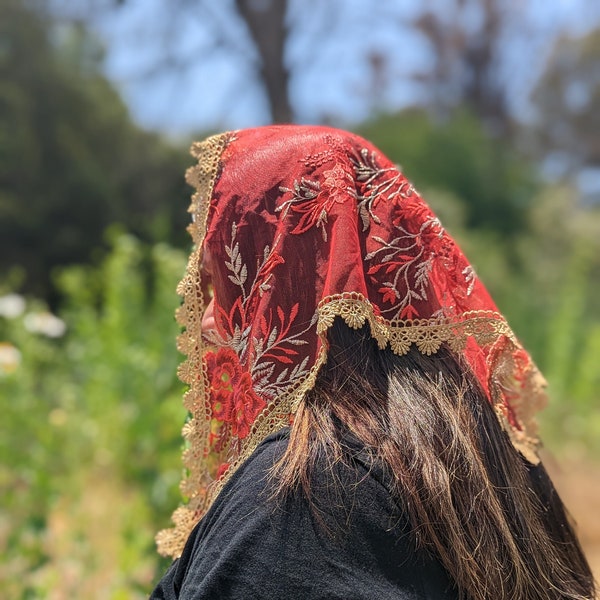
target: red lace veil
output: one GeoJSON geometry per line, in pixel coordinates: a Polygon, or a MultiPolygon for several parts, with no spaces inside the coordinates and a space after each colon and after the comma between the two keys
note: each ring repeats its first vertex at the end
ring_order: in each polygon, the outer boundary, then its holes
{"type": "Polygon", "coordinates": [[[326,127],[285,125],[222,133],[192,147],[199,164],[188,171],[188,181],[197,188],[190,209],[194,221],[190,227],[195,247],[178,290],[184,299],[177,318],[185,328],[179,339],[179,349],[188,356],[179,373],[189,387],[184,402],[192,417],[184,428],[186,477],[181,488],[190,501],[174,513],[175,527],[156,536],[160,553],[178,556],[194,524],[201,518],[226,480],[267,435],[289,424],[305,392],[311,388],[327,353],[326,333],[337,315],[354,329],[368,323],[372,335],[382,349],[389,344],[396,354],[405,354],[413,343],[423,353],[432,354],[444,343],[467,359],[515,446],[530,462],[537,462],[534,414],[545,402],[543,379],[458,247],[398,168],[370,143],[355,135],[326,127]],[[216,329],[209,344],[200,330],[208,287],[214,289],[216,329]],[[208,263],[212,281],[208,282],[202,263],[208,263]]]}

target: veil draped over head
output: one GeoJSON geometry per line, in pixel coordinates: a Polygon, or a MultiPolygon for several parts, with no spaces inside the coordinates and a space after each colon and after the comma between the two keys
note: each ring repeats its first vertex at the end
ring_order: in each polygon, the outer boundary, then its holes
{"type": "Polygon", "coordinates": [[[190,209],[193,219],[190,229],[195,246],[178,290],[184,300],[176,316],[185,329],[179,339],[179,348],[188,358],[180,367],[180,377],[189,387],[184,402],[191,416],[184,428],[186,477],[181,486],[188,503],[173,514],[175,528],[158,533],[159,552],[178,557],[193,526],[204,514],[223,485],[266,436],[290,424],[302,397],[313,385],[327,354],[327,330],[339,316],[353,329],[367,324],[380,349],[388,346],[401,356],[414,344],[422,353],[433,354],[445,343],[471,367],[514,445],[529,462],[536,463],[537,432],[533,414],[545,404],[544,380],[498,310],[469,263],[433,213],[398,168],[370,143],[355,135],[327,127],[282,125],[219,134],[191,147],[198,164],[188,170],[187,181],[197,188],[190,209]],[[214,294],[215,329],[203,338],[201,322],[210,291],[214,294]]]}

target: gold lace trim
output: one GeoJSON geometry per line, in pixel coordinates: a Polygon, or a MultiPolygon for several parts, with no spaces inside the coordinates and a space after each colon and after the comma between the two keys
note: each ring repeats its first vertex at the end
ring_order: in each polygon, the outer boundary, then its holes
{"type": "Polygon", "coordinates": [[[195,246],[188,263],[185,276],[178,286],[178,292],[184,299],[176,314],[178,321],[185,329],[178,339],[178,349],[188,357],[180,366],[179,377],[190,386],[184,397],[184,405],[192,416],[182,430],[187,446],[182,457],[187,473],[181,484],[182,493],[189,498],[188,504],[177,509],[172,516],[174,528],[159,532],[156,538],[159,553],[175,558],[180,556],[190,532],[237,469],[267,436],[288,425],[290,415],[295,413],[303,397],[314,385],[317,375],[327,356],[327,332],[338,315],[352,328],[359,328],[368,322],[374,339],[383,350],[389,342],[392,351],[400,355],[407,353],[413,343],[424,354],[433,354],[446,342],[455,353],[464,350],[469,337],[474,338],[478,345],[489,347],[502,338],[509,341],[507,349],[490,369],[490,391],[499,420],[516,448],[531,464],[539,463],[537,429],[534,414],[545,405],[544,380],[533,364],[527,372],[519,394],[510,400],[520,428],[510,425],[501,390],[508,388],[515,366],[510,351],[521,348],[508,324],[499,313],[491,311],[474,311],[461,315],[460,319],[443,318],[390,321],[376,315],[372,304],[361,293],[347,293],[325,297],[318,305],[317,331],[323,343],[315,363],[306,376],[292,385],[286,393],[269,404],[254,423],[248,436],[244,439],[238,456],[231,463],[225,475],[217,481],[211,480],[204,465],[210,417],[204,394],[207,384],[207,375],[202,365],[201,321],[204,307],[200,283],[201,249],[205,234],[209,203],[218,174],[221,154],[235,134],[225,133],[193,145],[192,153],[199,161],[198,165],[187,170],[186,180],[197,188],[189,208],[195,220],[190,227],[195,246]]]}
{"type": "Polygon", "coordinates": [[[178,374],[181,380],[190,386],[184,397],[184,406],[192,416],[181,431],[187,446],[183,454],[183,463],[187,471],[180,485],[182,494],[190,499],[188,504],[177,509],[172,516],[174,528],[160,531],[155,537],[159,554],[176,558],[180,555],[191,530],[205,510],[207,497],[206,491],[210,483],[203,465],[209,417],[203,396],[207,385],[207,375],[203,366],[202,356],[203,350],[201,321],[204,310],[204,301],[200,283],[200,274],[202,254],[202,245],[206,232],[207,220],[210,201],[219,170],[220,159],[224,149],[233,137],[233,133],[224,133],[209,138],[202,142],[192,144],[191,154],[198,160],[197,164],[186,171],[186,181],[195,188],[189,211],[192,215],[192,223],[188,228],[195,246],[189,258],[184,276],[176,290],[183,300],[176,312],[176,320],[185,328],[177,341],[178,350],[188,358],[179,366],[178,374]]]}
{"type": "MultiPolygon", "coordinates": [[[[326,348],[326,332],[332,325],[336,316],[341,316],[349,327],[360,328],[368,321],[372,336],[382,350],[389,343],[393,352],[399,355],[405,355],[414,343],[421,353],[429,355],[436,352],[444,342],[456,353],[463,351],[469,338],[473,338],[480,347],[490,347],[503,337],[508,343],[506,349],[492,364],[488,364],[490,392],[500,423],[509,436],[514,447],[532,464],[539,463],[538,449],[539,445],[538,428],[535,415],[546,406],[547,398],[545,393],[546,381],[531,361],[518,386],[514,381],[515,365],[512,352],[522,348],[502,314],[492,311],[472,311],[461,314],[460,319],[443,318],[433,319],[418,319],[402,321],[387,320],[375,314],[373,306],[361,293],[345,293],[326,297],[319,303],[317,330],[323,340],[323,347],[326,348]],[[511,397],[510,405],[519,426],[513,426],[509,420],[502,390],[515,390],[520,387],[511,397]]],[[[315,373],[310,372],[311,381],[291,403],[294,413],[302,397],[314,384],[315,373]]],[[[317,368],[326,360],[323,355],[317,368]]]]}
{"type": "Polygon", "coordinates": [[[382,350],[389,343],[394,353],[401,355],[407,354],[413,342],[421,352],[428,355],[437,352],[442,343],[448,343],[453,351],[458,352],[464,350],[467,339],[472,336],[479,345],[489,345],[500,336],[505,336],[514,341],[514,334],[500,313],[489,311],[472,311],[462,314],[460,319],[441,318],[404,320],[387,320],[376,315],[371,303],[361,293],[345,293],[326,297],[318,304],[319,317],[318,332],[321,333],[331,327],[336,316],[341,316],[350,328],[360,328],[368,321],[374,338],[382,350]]]}
{"type": "Polygon", "coordinates": [[[225,148],[234,137],[234,133],[230,132],[210,137],[203,141],[194,143],[190,150],[191,155],[199,162],[186,170],[186,182],[197,190],[191,198],[191,203],[188,210],[192,215],[193,222],[190,227],[194,243],[199,250],[206,234],[206,230],[208,210],[214,187],[219,172],[220,158],[225,148]]]}

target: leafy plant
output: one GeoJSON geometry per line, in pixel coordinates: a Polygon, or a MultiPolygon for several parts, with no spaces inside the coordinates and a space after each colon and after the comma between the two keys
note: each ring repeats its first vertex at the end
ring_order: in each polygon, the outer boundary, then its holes
{"type": "Polygon", "coordinates": [[[57,281],[66,303],[61,315],[67,328],[63,337],[53,338],[25,326],[33,314],[48,314],[31,300],[22,315],[1,319],[0,341],[14,349],[21,360],[0,375],[4,430],[0,438],[0,482],[3,505],[0,517],[0,553],[7,558],[0,567],[1,586],[11,598],[46,597],[50,590],[71,597],[110,597],[146,597],[153,580],[166,565],[157,557],[153,542],[154,531],[168,524],[168,515],[179,500],[177,485],[180,478],[180,429],[185,416],[181,403],[182,387],[175,375],[179,360],[174,341],[178,329],[172,315],[178,301],[174,290],[184,264],[184,255],[162,244],[147,248],[130,235],[112,231],[112,251],[100,268],[74,267],[63,270],[57,281]]]}

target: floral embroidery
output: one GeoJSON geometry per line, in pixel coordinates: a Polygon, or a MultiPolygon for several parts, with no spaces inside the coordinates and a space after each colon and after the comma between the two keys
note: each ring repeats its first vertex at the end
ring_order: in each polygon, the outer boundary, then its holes
{"type": "Polygon", "coordinates": [[[223,477],[229,468],[230,467],[230,463],[226,462],[220,465],[217,471],[216,475],[216,479],[219,480],[223,477]]]}
{"type": "Polygon", "coordinates": [[[414,188],[396,168],[383,168],[378,165],[376,152],[364,148],[353,154],[351,158],[356,179],[361,185],[363,194],[358,197],[358,210],[362,223],[363,231],[367,231],[371,221],[380,225],[381,220],[374,211],[375,208],[380,201],[399,203],[404,200],[411,198],[415,192],[414,188]]]}
{"type": "Polygon", "coordinates": [[[221,344],[231,347],[232,353],[245,361],[256,390],[263,397],[270,398],[274,397],[297,379],[306,373],[307,356],[300,357],[298,347],[309,344],[304,338],[307,331],[315,325],[314,319],[299,331],[295,322],[299,307],[298,303],[294,304],[286,315],[281,306],[272,307],[258,318],[254,319],[256,304],[271,287],[270,282],[275,272],[285,261],[278,251],[279,237],[274,240],[273,246],[265,245],[262,254],[262,260],[257,266],[256,275],[248,288],[248,267],[242,259],[237,241],[237,226],[233,222],[231,230],[232,242],[224,247],[229,260],[224,263],[229,272],[228,279],[238,287],[240,294],[228,312],[217,306],[216,317],[219,321],[222,334],[221,344]],[[275,381],[271,381],[271,377],[277,364],[285,366],[275,381]],[[286,365],[295,365],[291,372],[286,365]],[[255,333],[251,334],[254,326],[255,333]]]}
{"type": "Polygon", "coordinates": [[[267,435],[290,423],[303,395],[312,387],[327,356],[326,332],[339,317],[350,327],[368,326],[378,345],[404,355],[412,346],[429,355],[446,343],[467,361],[489,397],[514,444],[530,462],[536,462],[536,430],[533,414],[544,402],[543,379],[456,245],[401,171],[369,143],[353,135],[328,128],[292,126],[248,130],[216,136],[193,147],[200,164],[188,171],[188,181],[197,187],[190,208],[195,220],[190,229],[196,247],[178,291],[185,298],[177,318],[186,329],[179,339],[179,348],[189,356],[178,372],[190,388],[183,401],[193,416],[183,429],[188,446],[183,459],[189,472],[181,487],[191,502],[174,513],[175,529],[159,535],[160,552],[178,556],[187,536],[229,477],[267,435]],[[202,333],[203,284],[200,267],[204,247],[211,249],[215,273],[215,330],[209,337],[202,333]],[[219,348],[207,350],[207,341],[219,348]]]}
{"type": "MultiPolygon", "coordinates": [[[[433,315],[445,316],[456,311],[456,298],[468,297],[472,291],[475,280],[474,271],[468,269],[468,265],[460,270],[456,261],[457,249],[427,205],[418,198],[412,185],[395,168],[381,168],[378,164],[376,153],[363,149],[352,157],[356,179],[362,184],[358,197],[358,209],[364,231],[370,229],[371,224],[380,225],[381,220],[375,211],[379,202],[388,202],[392,207],[391,222],[398,236],[387,240],[374,233],[368,238],[380,247],[369,251],[364,258],[366,264],[371,263],[367,272],[381,297],[381,312],[392,319],[409,320],[422,316],[419,306],[436,298],[431,290],[436,289],[438,296],[448,300],[447,304],[443,303],[433,315]]],[[[426,315],[432,312],[427,305],[426,315]]]]}
{"type": "Polygon", "coordinates": [[[386,314],[393,310],[392,319],[411,319],[421,315],[415,305],[415,301],[427,301],[430,284],[429,277],[432,267],[432,257],[425,257],[425,251],[421,235],[430,227],[438,228],[438,223],[436,219],[430,219],[423,224],[418,233],[411,233],[403,227],[395,226],[400,234],[389,242],[377,236],[372,237],[373,241],[380,245],[380,248],[369,253],[365,257],[365,261],[372,264],[367,272],[371,279],[379,285],[378,289],[384,303],[393,304],[387,309],[382,307],[382,313],[386,314]]]}
{"type": "Polygon", "coordinates": [[[250,374],[241,370],[237,356],[233,350],[226,348],[221,348],[216,352],[209,352],[206,356],[207,368],[210,383],[209,392],[212,416],[214,422],[212,445],[218,449],[222,448],[224,442],[228,437],[228,430],[222,427],[221,423],[229,423],[232,434],[243,440],[248,434],[251,426],[259,413],[266,407],[266,402],[254,392],[250,374]]]}
{"type": "Polygon", "coordinates": [[[353,181],[351,175],[345,171],[341,165],[337,164],[331,169],[323,172],[323,185],[320,194],[323,204],[327,210],[335,203],[340,203],[346,201],[349,195],[352,195],[352,187],[353,181]]]}
{"type": "Polygon", "coordinates": [[[234,383],[239,377],[240,373],[237,354],[228,348],[220,348],[217,353],[207,353],[207,366],[210,377],[210,388],[212,415],[215,419],[222,421],[227,421],[231,419],[232,403],[232,398],[234,383]]]}
{"type": "Polygon", "coordinates": [[[249,373],[243,371],[238,381],[234,382],[233,398],[232,403],[232,433],[241,439],[245,438],[248,434],[251,426],[258,415],[266,406],[266,402],[255,393],[252,387],[252,380],[249,373]]]}
{"type": "Polygon", "coordinates": [[[322,172],[323,181],[322,186],[319,180],[313,181],[304,177],[299,182],[295,180],[292,189],[281,186],[279,191],[292,194],[292,198],[285,201],[276,209],[285,218],[290,210],[301,215],[297,225],[289,232],[296,235],[304,233],[314,226],[321,229],[323,240],[327,240],[326,224],[328,219],[328,214],[336,203],[342,203],[351,198],[356,198],[352,175],[343,169],[342,165],[336,164],[332,169],[322,172]]]}

